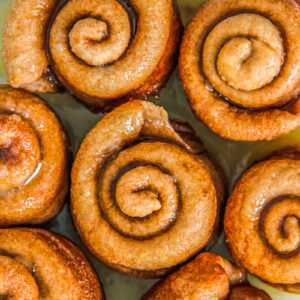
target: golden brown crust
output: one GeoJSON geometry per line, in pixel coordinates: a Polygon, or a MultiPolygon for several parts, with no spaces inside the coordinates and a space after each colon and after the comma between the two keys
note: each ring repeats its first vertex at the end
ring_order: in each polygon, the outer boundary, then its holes
{"type": "Polygon", "coordinates": [[[234,287],[231,291],[228,300],[272,300],[272,298],[265,292],[256,288],[248,286],[242,286],[240,287],[234,287]]]}
{"type": "Polygon", "coordinates": [[[232,289],[229,287],[246,282],[246,273],[242,270],[236,267],[224,258],[212,253],[202,253],[192,261],[164,279],[161,280],[152,287],[140,300],[178,300],[182,299],[191,300],[201,299],[210,300],[223,299],[256,300],[270,300],[271,298],[264,292],[255,288],[247,286],[235,287],[232,289]]]}
{"type": "Polygon", "coordinates": [[[177,7],[173,0],[146,1],[136,0],[94,0],[86,2],[79,0],[29,0],[25,2],[20,0],[14,0],[6,20],[5,29],[3,35],[3,49],[4,63],[9,83],[15,87],[21,87],[30,91],[48,92],[57,90],[58,84],[51,70],[55,72],[60,81],[71,93],[91,107],[95,107],[99,110],[106,111],[128,100],[136,98],[146,99],[151,95],[156,95],[166,83],[175,66],[178,47],[181,35],[182,27],[177,7]]]}
{"type": "MultiPolygon", "coordinates": [[[[80,1],[72,0],[59,11],[52,25],[50,33],[49,46],[53,67],[60,80],[71,93],[91,106],[96,106],[98,110],[107,111],[127,100],[136,98],[147,99],[149,95],[157,94],[160,89],[166,82],[174,66],[176,53],[181,31],[181,25],[178,13],[173,0],[161,0],[157,2],[133,0],[129,2],[137,12],[138,24],[136,32],[132,35],[132,41],[127,37],[119,36],[120,29],[114,29],[117,24],[124,27],[121,31],[126,31],[128,25],[127,16],[124,16],[122,5],[117,2],[107,1],[100,2],[91,0],[88,7],[80,1]],[[78,32],[85,32],[85,26],[91,26],[82,22],[94,23],[91,18],[100,19],[99,23],[92,26],[107,26],[107,19],[110,26],[109,32],[103,33],[106,38],[97,45],[105,52],[109,49],[112,53],[108,57],[124,48],[116,57],[107,58],[104,65],[97,63],[93,54],[95,45],[81,45],[83,52],[66,51],[60,52],[61,47],[68,50],[68,35],[73,33],[76,25],[78,25],[78,32]],[[124,45],[115,46],[115,41],[124,40],[124,45]],[[74,19],[76,23],[70,31],[70,24],[74,23],[74,19]],[[91,57],[87,54],[91,51],[91,57]],[[161,41],[157,45],[157,40],[161,41]]],[[[73,51],[74,47],[70,46],[73,51]]]]}
{"type": "Polygon", "coordinates": [[[3,60],[8,82],[15,88],[23,88],[31,92],[56,92],[59,86],[57,81],[49,66],[50,64],[47,58],[46,51],[46,44],[45,39],[48,24],[57,4],[61,1],[59,0],[31,0],[27,1],[19,0],[14,0],[11,5],[9,12],[6,18],[3,32],[2,47],[3,60]]]}
{"type": "Polygon", "coordinates": [[[206,245],[203,250],[208,250],[216,243],[219,238],[222,231],[222,222],[220,222],[220,216],[224,209],[224,198],[227,194],[226,186],[227,188],[227,181],[225,175],[223,171],[214,159],[208,154],[204,148],[202,141],[196,136],[194,131],[190,125],[186,123],[177,122],[172,120],[171,122],[172,126],[176,132],[183,140],[186,144],[190,146],[192,153],[197,154],[199,159],[204,162],[205,162],[206,166],[210,171],[211,176],[213,181],[216,188],[218,201],[218,210],[217,217],[215,223],[215,228],[212,235],[210,239],[206,245]]]}
{"type": "Polygon", "coordinates": [[[65,134],[56,116],[41,99],[22,90],[18,90],[5,86],[0,86],[0,117],[1,127],[0,150],[0,226],[5,227],[20,224],[39,224],[47,221],[59,212],[62,206],[68,190],[69,180],[69,151],[65,134]]]}
{"type": "Polygon", "coordinates": [[[16,229],[0,229],[0,266],[3,270],[0,286],[0,294],[19,297],[19,293],[28,296],[21,299],[38,299],[42,298],[61,299],[100,299],[105,299],[101,285],[94,270],[81,251],[71,242],[60,236],[44,230],[39,229],[20,228],[16,229]],[[19,270],[12,276],[11,276],[14,269],[19,270]]]}
{"type": "Polygon", "coordinates": [[[175,132],[164,110],[150,103],[136,100],[121,106],[106,116],[90,131],[81,146],[72,169],[71,209],[76,226],[84,242],[97,257],[116,270],[133,276],[146,277],[157,277],[163,275],[175,266],[187,260],[205,246],[214,231],[217,218],[218,208],[224,197],[224,189],[218,174],[204,155],[199,146],[189,145],[175,132]]]}
{"type": "Polygon", "coordinates": [[[292,285],[300,282],[300,242],[299,237],[300,229],[299,225],[300,215],[300,181],[299,172],[300,168],[299,149],[294,149],[294,155],[289,148],[286,155],[284,151],[277,153],[266,160],[255,165],[246,172],[237,183],[229,199],[226,209],[224,223],[227,240],[230,250],[237,264],[257,276],[270,283],[292,285]]]}
{"type": "Polygon", "coordinates": [[[180,75],[184,88],[194,113],[206,125],[215,132],[223,137],[238,140],[254,141],[259,140],[270,140],[294,130],[300,124],[299,105],[299,80],[300,76],[297,70],[300,63],[300,55],[298,39],[300,27],[300,10],[299,5],[295,0],[281,1],[264,0],[260,1],[249,1],[211,0],[199,11],[186,30],[181,47],[179,63],[180,75]]]}
{"type": "Polygon", "coordinates": [[[170,26],[170,31],[169,38],[167,42],[167,46],[164,54],[161,58],[158,64],[149,78],[135,91],[131,92],[123,98],[133,99],[147,99],[149,96],[158,94],[161,88],[163,88],[167,82],[177,63],[177,51],[179,51],[178,46],[180,42],[183,29],[182,26],[178,9],[176,3],[172,0],[172,8],[173,6],[172,14],[170,26]]]}

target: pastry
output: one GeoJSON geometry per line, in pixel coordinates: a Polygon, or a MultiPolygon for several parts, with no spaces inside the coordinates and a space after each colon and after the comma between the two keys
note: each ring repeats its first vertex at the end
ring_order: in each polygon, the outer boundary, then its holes
{"type": "Polygon", "coordinates": [[[74,162],[71,179],[71,211],[78,231],[82,239],[95,256],[115,270],[134,276],[145,277],[157,277],[169,272],[173,267],[184,262],[214,240],[218,225],[220,205],[223,199],[224,191],[222,178],[204,151],[202,145],[193,136],[187,126],[178,123],[175,127],[179,134],[173,128],[168,119],[166,111],[149,102],[135,100],[122,105],[104,117],[88,134],[82,144],[74,162]]]}
{"type": "Polygon", "coordinates": [[[290,148],[273,155],[268,159],[258,163],[244,173],[236,185],[229,199],[226,209],[224,224],[227,240],[231,253],[237,264],[258,277],[270,283],[285,285],[287,290],[296,291],[297,282],[299,293],[300,273],[300,169],[300,150],[290,148]]]}
{"type": "Polygon", "coordinates": [[[17,228],[10,229],[0,229],[0,299],[24,299],[33,300],[38,299],[101,300],[105,299],[101,285],[94,270],[81,251],[72,243],[61,236],[52,233],[41,229],[17,228]]]}
{"type": "Polygon", "coordinates": [[[246,284],[246,273],[242,270],[238,268],[225,259],[213,253],[201,253],[198,257],[172,274],[155,284],[140,300],[199,300],[216,300],[220,299],[237,300],[271,300],[271,298],[263,291],[250,286],[246,284]]]}
{"type": "Polygon", "coordinates": [[[21,90],[14,89],[4,85],[0,87],[0,226],[5,227],[20,224],[39,224],[47,221],[60,211],[69,187],[69,153],[65,134],[58,119],[49,107],[38,97],[21,90]]]}
{"type": "Polygon", "coordinates": [[[53,0],[14,0],[6,20],[3,36],[3,57],[9,83],[15,87],[21,87],[31,91],[57,91],[57,77],[69,92],[90,106],[96,107],[100,110],[107,110],[134,97],[146,99],[150,95],[157,94],[161,87],[165,85],[174,66],[176,54],[181,33],[181,25],[176,6],[172,0],[158,0],[154,2],[149,0],[92,0],[88,1],[76,0],[63,1],[53,0]]]}
{"type": "Polygon", "coordinates": [[[300,103],[299,99],[300,83],[300,46],[299,42],[300,30],[300,9],[299,2],[295,0],[263,0],[259,1],[245,0],[238,1],[224,0],[211,0],[203,6],[191,22],[186,30],[181,47],[179,63],[180,75],[184,89],[195,116],[216,133],[225,138],[247,141],[270,140],[290,132],[300,125],[300,103]]]}

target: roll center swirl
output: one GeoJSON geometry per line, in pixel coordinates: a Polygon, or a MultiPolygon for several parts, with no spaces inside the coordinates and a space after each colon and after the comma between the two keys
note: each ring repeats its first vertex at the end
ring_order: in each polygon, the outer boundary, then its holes
{"type": "Polygon", "coordinates": [[[176,181],[169,171],[164,169],[157,160],[162,151],[161,146],[164,150],[165,145],[157,143],[149,143],[141,143],[125,150],[119,153],[117,157],[107,163],[105,171],[100,176],[98,193],[99,203],[102,211],[110,225],[116,230],[124,236],[142,240],[149,239],[162,233],[169,229],[176,220],[180,204],[180,195],[176,181]],[[150,152],[148,159],[145,159],[144,154],[150,152]],[[151,149],[155,144],[156,148],[151,149]]]}
{"type": "MultiPolygon", "coordinates": [[[[131,26],[129,17],[127,12],[122,5],[115,1],[103,1],[102,5],[94,8],[98,8],[87,16],[89,17],[82,16],[74,23],[69,33],[69,43],[72,51],[76,56],[89,65],[94,66],[99,66],[111,63],[118,60],[125,52],[129,44],[131,37],[131,26]]],[[[64,10],[72,9],[67,4],[64,10]]]]}
{"type": "Polygon", "coordinates": [[[248,91],[258,89],[272,81],[274,77],[278,74],[280,70],[282,57],[267,44],[254,38],[235,37],[227,41],[219,53],[217,60],[217,65],[218,71],[223,80],[227,82],[227,84],[236,89],[248,91]]]}
{"type": "Polygon", "coordinates": [[[30,177],[37,167],[40,157],[40,148],[38,138],[33,130],[22,118],[17,115],[0,114],[0,190],[5,191],[25,183],[28,178],[30,177]]]}
{"type": "Polygon", "coordinates": [[[262,217],[260,223],[263,240],[278,254],[284,256],[293,256],[299,253],[300,249],[300,198],[292,195],[287,195],[273,200],[265,207],[262,213],[262,217]]]}
{"type": "Polygon", "coordinates": [[[1,279],[0,288],[0,299],[3,300],[11,298],[20,299],[30,299],[35,300],[39,299],[39,291],[38,286],[34,278],[30,273],[26,267],[17,261],[12,258],[0,255],[0,281],[1,279]]]}
{"type": "Polygon", "coordinates": [[[203,48],[202,62],[205,75],[215,90],[222,95],[241,106],[250,107],[263,107],[268,105],[267,97],[261,104],[254,103],[249,94],[266,86],[274,80],[280,72],[284,61],[285,52],[283,39],[279,28],[266,17],[252,13],[241,13],[225,19],[217,24],[209,33],[204,43],[203,48]]]}
{"type": "Polygon", "coordinates": [[[152,166],[141,166],[131,170],[123,175],[118,182],[116,188],[116,200],[123,213],[131,217],[145,217],[161,209],[160,196],[161,198],[161,186],[156,183],[156,179],[160,177],[160,181],[164,183],[165,187],[168,187],[174,185],[172,179],[168,175],[161,172],[152,166]]]}

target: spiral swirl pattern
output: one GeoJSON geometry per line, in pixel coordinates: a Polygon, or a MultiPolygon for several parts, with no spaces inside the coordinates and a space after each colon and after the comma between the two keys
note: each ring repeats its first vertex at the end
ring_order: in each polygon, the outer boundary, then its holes
{"type": "Polygon", "coordinates": [[[4,61],[8,75],[8,80],[13,86],[26,88],[32,91],[48,91],[41,82],[46,69],[53,70],[59,80],[69,91],[89,106],[96,107],[100,110],[108,110],[115,106],[132,98],[147,99],[149,95],[157,94],[160,89],[166,82],[175,64],[175,58],[181,33],[181,26],[179,16],[173,0],[159,0],[154,2],[149,0],[92,0],[88,1],[74,0],[28,0],[25,5],[23,0],[14,0],[12,7],[6,21],[6,27],[4,31],[3,42],[4,61]],[[32,24],[27,22],[30,17],[38,29],[33,29],[32,24]],[[31,40],[24,44],[20,44],[26,39],[31,40]],[[36,67],[33,61],[39,63],[36,67]]]}
{"type": "Polygon", "coordinates": [[[0,299],[26,299],[30,300],[45,299],[92,299],[104,300],[105,298],[96,274],[91,266],[81,251],[73,244],[62,237],[40,229],[17,228],[19,229],[0,229],[0,299]]]}
{"type": "Polygon", "coordinates": [[[296,0],[280,1],[264,0],[259,2],[246,0],[235,2],[227,0],[210,0],[198,13],[189,26],[183,40],[180,57],[180,74],[185,91],[188,97],[195,115],[214,131],[224,137],[236,140],[269,140],[295,129],[300,123],[298,104],[300,75],[298,71],[300,64],[300,50],[298,40],[300,32],[300,9],[299,4],[296,0]]]}
{"type": "Polygon", "coordinates": [[[286,195],[273,200],[263,211],[260,225],[262,230],[260,231],[263,238],[268,245],[277,253],[281,256],[291,257],[299,253],[300,249],[300,217],[299,213],[300,209],[300,197],[290,195],[286,195]],[[278,220],[281,220],[279,226],[278,225],[278,220]],[[277,223],[277,225],[273,225],[277,223]]]}
{"type": "Polygon", "coordinates": [[[237,299],[242,300],[271,300],[271,298],[264,292],[250,286],[246,285],[246,273],[225,259],[212,253],[202,253],[194,260],[181,268],[171,275],[155,284],[142,298],[142,300],[184,299],[204,299],[208,300],[225,299],[233,300],[237,299]],[[245,284],[241,286],[233,287],[238,284],[245,284]]]}
{"type": "Polygon", "coordinates": [[[37,167],[40,160],[40,150],[38,138],[32,128],[25,122],[24,122],[20,116],[12,114],[4,113],[0,115],[0,146],[1,144],[0,153],[1,160],[0,189],[3,190],[8,190],[25,183],[28,178],[33,174],[37,167]]]}
{"type": "Polygon", "coordinates": [[[4,86],[0,86],[0,223],[1,227],[19,224],[38,224],[47,221],[59,211],[63,203],[68,187],[68,153],[66,139],[59,122],[53,112],[38,98],[26,92],[4,86]]]}
{"type": "Polygon", "coordinates": [[[217,229],[219,205],[223,198],[223,186],[221,178],[208,158],[204,155],[202,147],[192,147],[174,131],[164,110],[150,103],[136,100],[121,106],[102,119],[87,136],[80,148],[73,167],[71,195],[72,201],[72,213],[79,232],[89,248],[97,257],[116,270],[137,276],[155,277],[163,274],[176,265],[184,261],[204,247],[217,229]]]}
{"type": "Polygon", "coordinates": [[[244,174],[236,186],[229,200],[225,215],[225,231],[231,252],[238,264],[259,277],[271,283],[287,284],[296,284],[300,282],[299,270],[300,266],[300,186],[299,169],[300,171],[299,150],[295,150],[295,155],[277,156],[257,164],[244,174]]]}

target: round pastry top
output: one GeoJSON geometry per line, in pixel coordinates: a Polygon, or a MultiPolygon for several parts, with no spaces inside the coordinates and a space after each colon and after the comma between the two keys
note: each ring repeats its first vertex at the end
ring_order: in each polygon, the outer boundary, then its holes
{"type": "Polygon", "coordinates": [[[210,0],[199,11],[188,26],[182,41],[179,62],[180,76],[187,96],[195,116],[206,124],[212,130],[223,137],[235,140],[255,141],[260,140],[270,140],[294,130],[300,124],[299,111],[299,88],[300,76],[298,70],[300,63],[300,50],[298,40],[300,32],[300,8],[298,2],[294,0],[271,1],[273,0],[251,1],[210,0]]]}
{"type": "Polygon", "coordinates": [[[105,299],[101,285],[94,270],[81,251],[72,243],[61,236],[57,235],[45,230],[28,228],[11,228],[9,229],[0,229],[0,292],[1,298],[30,299],[30,300],[45,299],[100,300],[105,299]]]}
{"type": "Polygon", "coordinates": [[[119,107],[104,117],[87,135],[77,155],[72,172],[72,186],[71,190],[73,218],[83,239],[94,254],[109,265],[125,272],[154,272],[161,272],[182,262],[196,253],[208,242],[218,222],[219,201],[223,199],[223,189],[221,179],[213,165],[203,152],[202,146],[193,148],[187,143],[189,139],[184,140],[176,133],[168,119],[167,114],[163,109],[145,101],[133,101],[119,107]]]}
{"type": "Polygon", "coordinates": [[[61,208],[68,189],[68,169],[69,151],[65,134],[58,119],[49,107],[39,98],[22,90],[18,90],[2,85],[0,89],[0,225],[3,227],[20,224],[39,224],[45,222],[55,215],[61,208]]]}
{"type": "Polygon", "coordinates": [[[229,199],[225,215],[225,231],[231,252],[237,263],[245,268],[251,273],[271,283],[288,284],[297,284],[300,280],[299,274],[300,260],[300,229],[299,225],[300,215],[300,181],[299,172],[300,166],[299,151],[297,155],[276,156],[255,165],[246,172],[237,183],[229,199]]]}

